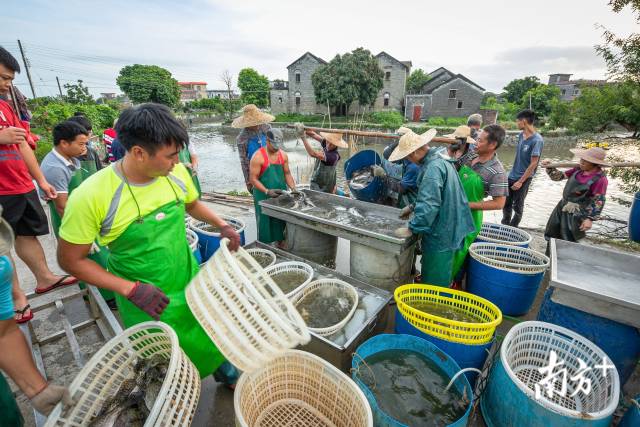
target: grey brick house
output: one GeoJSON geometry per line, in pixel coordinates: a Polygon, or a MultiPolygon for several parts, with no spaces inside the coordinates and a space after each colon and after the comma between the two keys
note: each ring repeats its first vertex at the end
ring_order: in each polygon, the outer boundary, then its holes
{"type": "Polygon", "coordinates": [[[443,67],[441,67],[429,73],[430,79],[422,88],[420,93],[406,95],[406,101],[405,118],[411,121],[425,120],[431,117],[465,117],[479,111],[485,89],[461,74],[456,74],[443,67]]]}
{"type": "Polygon", "coordinates": [[[560,99],[563,101],[572,101],[580,95],[582,88],[587,87],[601,86],[607,84],[607,80],[588,80],[584,79],[570,80],[572,74],[550,74],[548,84],[557,86],[561,90],[561,95],[560,99]]]}

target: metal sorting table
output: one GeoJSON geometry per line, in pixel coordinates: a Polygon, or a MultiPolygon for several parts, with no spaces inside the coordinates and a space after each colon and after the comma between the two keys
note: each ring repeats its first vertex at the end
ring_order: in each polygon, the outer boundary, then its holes
{"type": "Polygon", "coordinates": [[[357,224],[340,222],[339,218],[327,218],[319,215],[316,209],[303,210],[293,209],[290,203],[284,203],[278,198],[264,200],[260,202],[264,214],[291,223],[316,230],[323,233],[342,238],[383,251],[398,254],[403,252],[417,241],[417,236],[413,235],[407,238],[400,238],[394,235],[394,229],[407,226],[407,222],[398,218],[400,209],[321,192],[310,190],[302,190],[306,197],[316,205],[339,206],[346,212],[350,209],[355,209],[364,217],[357,224]],[[385,223],[386,231],[380,225],[381,221],[385,223]]]}
{"type": "MultiPolygon", "coordinates": [[[[55,308],[59,317],[62,329],[41,338],[37,336],[31,321],[19,326],[30,345],[34,360],[38,369],[45,379],[47,378],[44,360],[42,354],[42,346],[55,342],[66,337],[69,346],[77,369],[82,368],[86,362],[89,355],[84,354],[76,333],[92,326],[96,325],[105,343],[123,330],[118,321],[111,311],[98,289],[90,285],[81,290],[78,285],[69,285],[42,295],[31,293],[27,295],[34,315],[47,309],[55,308]],[[88,307],[89,319],[72,324],[71,318],[73,313],[64,305],[79,299],[85,299],[88,307]]],[[[46,418],[33,409],[35,425],[39,427],[44,424],[46,418]]]]}
{"type": "Polygon", "coordinates": [[[328,278],[335,278],[346,282],[355,287],[358,292],[359,302],[356,312],[347,324],[341,330],[330,336],[321,336],[311,332],[312,340],[300,349],[314,354],[326,360],[344,372],[348,372],[351,367],[351,360],[352,354],[358,346],[372,336],[382,333],[386,328],[389,315],[389,309],[393,296],[390,292],[372,286],[328,268],[273,247],[256,241],[244,247],[247,248],[260,248],[272,251],[276,256],[276,262],[295,261],[304,262],[311,266],[314,271],[313,280],[328,278]],[[359,310],[364,308],[366,304],[370,304],[365,313],[364,319],[356,316],[359,310]]]}
{"type": "Polygon", "coordinates": [[[553,239],[551,243],[551,258],[552,264],[550,286],[555,288],[551,298],[554,302],[627,325],[640,328],[640,257],[626,253],[561,240],[553,239]]]}

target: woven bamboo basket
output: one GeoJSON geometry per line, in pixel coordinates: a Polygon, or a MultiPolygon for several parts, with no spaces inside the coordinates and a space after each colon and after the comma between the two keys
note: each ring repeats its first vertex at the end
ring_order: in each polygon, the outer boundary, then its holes
{"type": "Polygon", "coordinates": [[[355,312],[358,305],[359,297],[356,289],[351,285],[343,281],[336,279],[321,279],[309,283],[301,289],[291,298],[296,309],[303,299],[315,292],[320,292],[326,289],[339,288],[346,291],[351,298],[352,306],[347,316],[338,323],[337,324],[322,328],[314,328],[308,327],[309,330],[321,336],[327,336],[332,334],[343,328],[351,318],[355,312]]]}
{"type": "Polygon", "coordinates": [[[239,380],[234,395],[234,408],[236,416],[236,425],[242,427],[322,427],[372,427],[373,421],[371,409],[363,393],[349,377],[327,362],[312,354],[296,350],[288,350],[262,368],[250,373],[244,373],[239,380]]]}
{"type": "Polygon", "coordinates": [[[268,266],[270,267],[265,268],[265,272],[271,277],[281,273],[290,272],[301,272],[306,275],[306,279],[292,290],[286,293],[286,297],[290,298],[307,285],[313,278],[314,272],[310,265],[299,261],[288,261],[268,266]]]}
{"type": "Polygon", "coordinates": [[[89,424],[102,407],[106,400],[115,395],[123,381],[131,377],[135,363],[140,358],[147,358],[159,354],[169,360],[169,367],[161,388],[144,426],[187,426],[191,423],[199,398],[201,385],[198,371],[180,347],[177,336],[171,327],[164,323],[151,321],[138,324],[124,331],[106,343],[89,361],[82,369],[71,384],[69,390],[76,403],[71,407],[65,408],[59,403],[49,416],[45,424],[46,427],[61,426],[85,426],[89,424]]]}

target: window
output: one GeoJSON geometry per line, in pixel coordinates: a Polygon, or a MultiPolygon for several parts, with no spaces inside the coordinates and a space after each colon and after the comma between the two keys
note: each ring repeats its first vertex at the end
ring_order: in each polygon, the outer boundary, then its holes
{"type": "Polygon", "coordinates": [[[566,89],[562,89],[561,91],[561,95],[563,96],[566,95],[566,89]]]}
{"type": "Polygon", "coordinates": [[[300,71],[295,71],[295,81],[296,83],[300,83],[301,81],[301,75],[300,71]]]}
{"type": "Polygon", "coordinates": [[[386,81],[390,80],[391,72],[387,71],[386,73],[385,71],[385,80],[388,80],[386,81]]]}
{"type": "Polygon", "coordinates": [[[282,103],[283,103],[283,99],[281,95],[279,98],[279,102],[282,103]]]}
{"type": "Polygon", "coordinates": [[[574,91],[574,96],[576,96],[580,94],[580,92],[578,88],[575,88],[574,91]]]}
{"type": "Polygon", "coordinates": [[[390,106],[389,105],[390,94],[387,92],[385,92],[383,98],[383,105],[386,107],[390,106]]]}
{"type": "Polygon", "coordinates": [[[449,91],[449,99],[455,99],[457,94],[457,90],[453,89],[449,91]]]}
{"type": "Polygon", "coordinates": [[[462,109],[463,107],[463,101],[458,101],[457,104],[457,109],[462,109]]]}
{"type": "Polygon", "coordinates": [[[299,107],[301,104],[301,93],[299,92],[295,92],[295,103],[296,107],[299,107]]]}

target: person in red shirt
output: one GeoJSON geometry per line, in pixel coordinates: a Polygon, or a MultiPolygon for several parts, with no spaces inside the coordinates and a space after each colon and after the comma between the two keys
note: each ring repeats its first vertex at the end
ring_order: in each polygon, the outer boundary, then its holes
{"type": "MultiPolygon", "coordinates": [[[[112,145],[117,136],[115,129],[113,127],[104,130],[102,138],[106,149],[108,163],[114,163],[116,160],[112,152],[112,145]]],[[[113,125],[115,127],[117,120],[116,118],[113,125]]]]}
{"type": "MultiPolygon", "coordinates": [[[[60,286],[76,283],[77,279],[67,275],[55,275],[48,267],[43,249],[36,236],[49,234],[47,218],[37,194],[33,181],[34,179],[47,198],[54,199],[57,195],[55,189],[47,182],[40,169],[34,153],[35,141],[30,132],[28,123],[22,122],[10,104],[0,98],[0,203],[3,207],[2,216],[11,226],[15,235],[15,251],[36,277],[36,293],[43,293],[60,286]]],[[[20,71],[19,64],[8,51],[0,46],[0,95],[10,94],[15,73],[20,71]]],[[[26,296],[20,288],[16,272],[14,270],[13,295],[17,322],[23,323],[33,318],[26,296]]]]}

